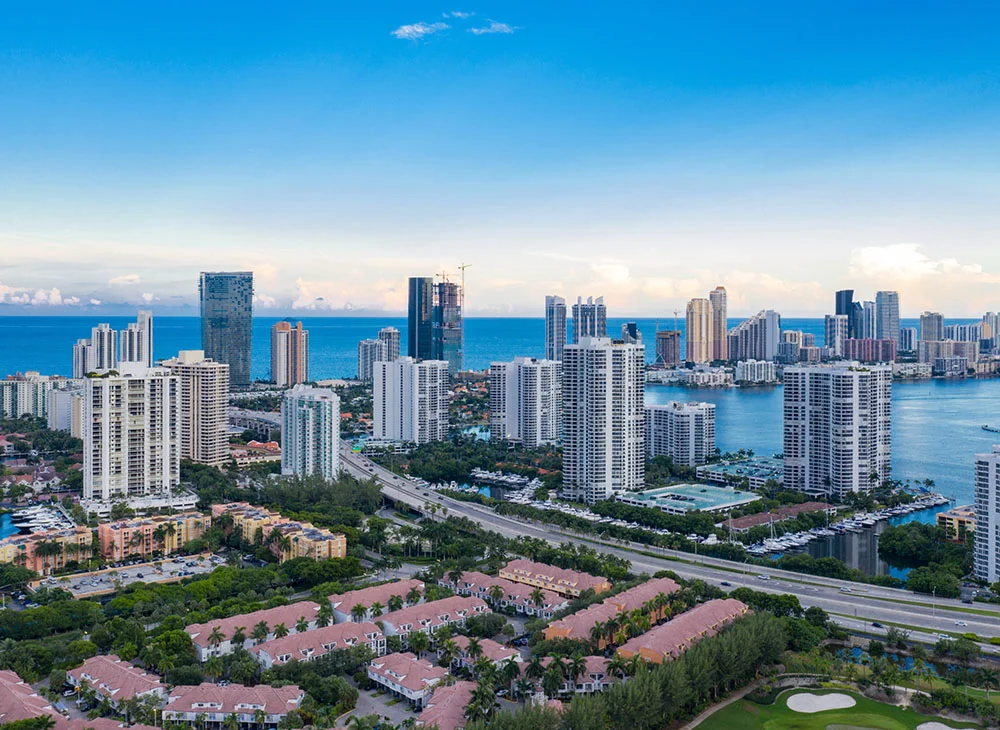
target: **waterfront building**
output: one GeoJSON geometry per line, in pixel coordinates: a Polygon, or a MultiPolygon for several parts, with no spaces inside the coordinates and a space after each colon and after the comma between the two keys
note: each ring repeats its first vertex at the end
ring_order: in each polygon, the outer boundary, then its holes
{"type": "Polygon", "coordinates": [[[448,411],[449,397],[448,363],[440,360],[427,360],[419,362],[409,357],[402,357],[393,362],[378,361],[374,366],[373,405],[373,438],[379,440],[424,443],[446,439],[448,435],[449,417],[448,411]]]}
{"type": "Polygon", "coordinates": [[[892,339],[883,339],[879,340],[867,338],[862,339],[848,338],[842,341],[842,356],[848,360],[854,360],[864,363],[890,363],[896,360],[896,341],[892,339]]]}
{"type": "Polygon", "coordinates": [[[607,337],[606,316],[606,309],[603,297],[598,297],[595,301],[592,297],[588,297],[587,301],[583,302],[582,297],[578,297],[577,303],[572,306],[573,328],[572,344],[577,344],[585,337],[607,337]]]}
{"type": "Polygon", "coordinates": [[[676,367],[682,363],[680,342],[682,333],[678,330],[664,330],[656,332],[656,350],[655,367],[672,368],[676,367]]]}
{"type": "Polygon", "coordinates": [[[919,340],[918,333],[918,329],[914,327],[904,327],[899,330],[899,351],[912,352],[917,351],[917,344],[919,340]]]}
{"type": "Polygon", "coordinates": [[[15,564],[46,576],[63,569],[68,561],[89,558],[92,554],[93,544],[92,533],[89,527],[77,525],[71,528],[61,529],[40,529],[27,534],[16,533],[0,540],[0,564],[15,564]],[[38,548],[43,545],[47,546],[54,543],[60,546],[61,550],[57,552],[38,548]]]}
{"type": "Polygon", "coordinates": [[[408,354],[410,358],[421,360],[434,359],[433,332],[434,308],[434,282],[432,277],[411,277],[409,281],[408,296],[408,354]]]}
{"type": "Polygon", "coordinates": [[[626,344],[637,344],[642,342],[642,335],[638,328],[638,324],[635,322],[624,322],[621,327],[621,340],[626,344]]]}
{"type": "Polygon", "coordinates": [[[738,359],[729,352],[729,344],[727,336],[728,329],[727,292],[723,286],[717,286],[709,295],[712,312],[712,352],[711,357],[712,361],[726,361],[730,359],[738,359]]]}
{"type": "Polygon", "coordinates": [[[922,341],[940,341],[945,339],[944,330],[944,317],[941,313],[929,311],[925,311],[921,313],[919,321],[920,326],[919,333],[920,331],[919,339],[922,341]]]}
{"type": "Polygon", "coordinates": [[[396,327],[388,326],[379,330],[377,339],[383,343],[385,348],[382,360],[391,361],[397,360],[400,356],[400,332],[396,327]]]}
{"type": "Polygon", "coordinates": [[[523,559],[516,559],[509,562],[497,572],[500,578],[546,590],[565,596],[578,597],[586,590],[592,590],[595,596],[608,591],[612,588],[610,581],[602,576],[596,576],[576,570],[566,569],[523,559]]]}
{"type": "Polygon", "coordinates": [[[984,314],[982,321],[982,335],[983,339],[987,344],[984,349],[995,350],[1000,346],[1000,314],[993,312],[988,312],[984,314]]]}
{"type": "Polygon", "coordinates": [[[838,506],[824,502],[814,502],[810,501],[798,504],[777,508],[772,511],[760,512],[737,518],[729,518],[724,521],[724,528],[728,531],[739,534],[744,534],[753,528],[772,525],[810,513],[824,513],[829,517],[836,517],[838,506]]]}
{"type": "Polygon", "coordinates": [[[977,454],[975,466],[975,496],[976,528],[974,534],[974,570],[976,577],[991,585],[1000,579],[1000,446],[995,445],[990,453],[977,454]]]}
{"type": "Polygon", "coordinates": [[[783,481],[784,464],[782,459],[754,455],[745,459],[713,462],[697,468],[696,472],[698,479],[724,485],[733,484],[740,484],[755,490],[769,486],[769,482],[780,485],[783,481]]]}
{"type": "Polygon", "coordinates": [[[758,360],[750,359],[752,360],[740,360],[736,365],[734,377],[734,381],[738,383],[761,384],[768,384],[778,382],[777,371],[776,364],[772,361],[758,360]]]}
{"type": "Polygon", "coordinates": [[[285,392],[281,408],[282,430],[282,447],[281,452],[282,474],[301,477],[320,476],[327,480],[336,480],[340,470],[340,399],[332,389],[320,388],[299,384],[285,392]]]}
{"type": "Polygon", "coordinates": [[[83,415],[84,393],[83,384],[78,381],[66,381],[75,384],[63,389],[52,389],[47,392],[48,407],[47,412],[47,427],[52,430],[60,430],[69,432],[71,436],[82,439],[83,429],[83,415]]]}
{"type": "Polygon", "coordinates": [[[271,381],[281,387],[286,387],[309,381],[308,361],[309,357],[309,332],[303,329],[301,320],[293,327],[290,321],[282,321],[274,324],[271,329],[271,381]]]}
{"type": "Polygon", "coordinates": [[[230,718],[235,718],[236,730],[276,730],[283,722],[290,712],[299,710],[306,693],[295,684],[278,687],[262,684],[250,687],[239,684],[222,685],[208,682],[195,686],[185,685],[173,687],[162,713],[165,726],[178,726],[212,728],[217,730],[229,726],[230,718]]]}
{"type": "Polygon", "coordinates": [[[204,352],[199,350],[179,351],[177,358],[163,361],[161,365],[177,378],[179,397],[179,438],[180,458],[203,464],[218,466],[225,464],[230,458],[228,428],[229,366],[206,358],[204,352]]]}
{"type": "Polygon", "coordinates": [[[970,363],[977,362],[979,355],[979,342],[961,342],[949,340],[929,341],[921,339],[918,343],[918,361],[922,363],[932,363],[939,358],[962,357],[968,359],[970,363]]]}
{"type": "Polygon", "coordinates": [[[950,538],[963,543],[967,535],[975,532],[976,518],[975,504],[971,505],[959,506],[936,514],[936,525],[943,529],[950,538]]]}
{"type": "Polygon", "coordinates": [[[843,341],[849,338],[849,321],[846,315],[837,314],[835,315],[826,315],[824,321],[824,347],[828,350],[831,357],[843,357],[843,341]]]}
{"type": "Polygon", "coordinates": [[[123,362],[139,362],[148,367],[153,367],[153,316],[150,310],[138,310],[137,322],[128,324],[125,330],[120,331],[119,342],[120,349],[119,360],[123,362]]]}
{"type": "Polygon", "coordinates": [[[140,363],[123,363],[118,374],[97,375],[85,378],[83,500],[108,503],[112,500],[167,496],[179,486],[180,445],[179,441],[180,399],[178,378],[167,368],[147,368],[140,363]]]}
{"type": "Polygon", "coordinates": [[[358,344],[358,379],[363,382],[372,382],[375,363],[381,361],[387,361],[390,359],[386,355],[386,343],[380,339],[369,339],[361,340],[358,344]]]}
{"type": "Polygon", "coordinates": [[[202,538],[211,527],[212,521],[211,517],[196,511],[187,511],[174,515],[159,515],[141,518],[132,518],[100,523],[97,530],[99,548],[101,557],[110,562],[120,562],[136,557],[146,558],[156,553],[167,555],[178,552],[185,543],[202,538]]]}
{"type": "Polygon", "coordinates": [[[229,365],[230,386],[242,389],[251,383],[251,362],[253,307],[253,272],[201,272],[199,284],[202,348],[208,358],[216,362],[229,365]]]}
{"type": "Polygon", "coordinates": [[[662,455],[670,457],[675,465],[693,467],[703,464],[715,454],[715,403],[670,401],[664,404],[645,405],[646,437],[646,453],[648,460],[662,455]]]}
{"type": "Polygon", "coordinates": [[[566,322],[566,303],[563,297],[555,295],[546,295],[545,300],[545,359],[548,360],[561,362],[565,345],[567,341],[566,322]]]}
{"type": "Polygon", "coordinates": [[[735,361],[744,360],[755,360],[770,361],[774,360],[778,353],[778,346],[781,340],[780,315],[772,310],[762,310],[741,323],[728,334],[728,350],[730,358],[735,361]]]}
{"type": "Polygon", "coordinates": [[[45,376],[34,370],[7,376],[4,380],[0,380],[0,419],[12,419],[26,415],[39,418],[47,419],[49,414],[49,403],[53,393],[77,386],[78,382],[55,376],[45,376]]]}
{"type": "Polygon", "coordinates": [[[981,342],[983,333],[983,326],[982,322],[960,324],[945,325],[944,330],[944,339],[965,342],[981,342]]]}
{"type": "Polygon", "coordinates": [[[710,363],[714,351],[712,305],[708,299],[696,298],[689,301],[686,307],[686,361],[694,363],[710,363]]]}
{"type": "Polygon", "coordinates": [[[490,404],[490,438],[495,441],[518,440],[527,448],[537,448],[545,444],[555,444],[559,438],[562,419],[562,364],[558,361],[519,357],[508,363],[491,363],[489,374],[490,404]]]}
{"type": "Polygon", "coordinates": [[[678,484],[667,487],[656,487],[640,491],[624,492],[615,495],[615,501],[634,506],[659,510],[668,514],[685,515],[692,512],[715,513],[723,513],[759,500],[759,496],[744,488],[724,487],[690,483],[678,484]]]}
{"type": "Polygon", "coordinates": [[[970,367],[970,362],[968,358],[963,356],[945,356],[943,357],[938,357],[933,360],[932,370],[933,374],[953,377],[966,375],[970,367]]]}
{"type": "Polygon", "coordinates": [[[899,378],[905,379],[914,378],[928,378],[932,377],[932,364],[928,363],[904,363],[896,362],[892,364],[893,370],[893,376],[899,378]]]}
{"type": "Polygon", "coordinates": [[[891,454],[891,365],[863,366],[855,362],[845,361],[833,364],[789,367],[784,371],[784,487],[812,494],[834,495],[841,499],[851,492],[871,492],[889,478],[891,454]]]}
{"type": "Polygon", "coordinates": [[[73,347],[73,379],[83,378],[87,373],[94,372],[101,373],[116,369],[118,362],[118,333],[108,324],[102,323],[91,329],[91,339],[80,339],[73,347]]]}
{"type": "Polygon", "coordinates": [[[593,503],[610,497],[614,492],[642,487],[644,480],[645,454],[645,434],[643,405],[644,363],[644,346],[617,342],[604,338],[583,338],[581,342],[565,347],[563,366],[563,492],[567,497],[593,503]]]}
{"type": "Polygon", "coordinates": [[[880,291],[876,293],[875,307],[876,311],[875,316],[876,320],[875,339],[893,339],[899,346],[900,332],[899,307],[899,294],[895,291],[880,291]]]}

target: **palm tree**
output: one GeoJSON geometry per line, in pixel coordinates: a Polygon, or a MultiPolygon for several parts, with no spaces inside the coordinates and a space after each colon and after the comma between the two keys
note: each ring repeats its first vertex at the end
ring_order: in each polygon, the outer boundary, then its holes
{"type": "Polygon", "coordinates": [[[254,713],[254,722],[258,730],[263,730],[266,719],[266,713],[261,709],[257,709],[254,713]]]}
{"type": "Polygon", "coordinates": [[[513,683],[520,677],[521,671],[519,663],[512,658],[509,658],[501,664],[499,670],[499,676],[508,686],[509,691],[513,694],[513,683]]]}
{"type": "Polygon", "coordinates": [[[457,586],[461,580],[463,576],[464,572],[461,568],[456,567],[448,572],[448,578],[450,583],[457,586]]]}
{"type": "Polygon", "coordinates": [[[487,594],[493,605],[494,609],[498,608],[504,596],[504,589],[498,584],[494,584],[488,589],[487,594]]]}
{"type": "Polygon", "coordinates": [[[209,634],[208,641],[211,647],[217,648],[225,639],[225,636],[217,624],[209,634]]]}
{"type": "Polygon", "coordinates": [[[231,639],[231,643],[238,647],[242,647],[246,641],[245,628],[244,626],[235,626],[231,639]]]}
{"type": "Polygon", "coordinates": [[[411,649],[412,649],[418,658],[427,650],[430,642],[428,635],[423,631],[411,631],[407,636],[407,640],[411,649]]]}
{"type": "Polygon", "coordinates": [[[334,617],[332,608],[328,602],[324,601],[321,606],[317,614],[317,620],[316,622],[318,627],[325,627],[331,625],[333,622],[334,617]]]}
{"type": "Polygon", "coordinates": [[[575,684],[579,678],[585,674],[587,669],[587,665],[585,657],[581,654],[577,652],[570,660],[568,668],[568,671],[575,684]]]}
{"type": "Polygon", "coordinates": [[[262,620],[255,625],[251,635],[255,642],[260,643],[265,642],[270,632],[266,621],[262,620]]]}
{"type": "Polygon", "coordinates": [[[609,675],[616,675],[620,678],[624,678],[628,671],[628,666],[626,660],[619,654],[616,652],[607,665],[607,670],[609,675]]]}
{"type": "Polygon", "coordinates": [[[384,605],[377,601],[372,603],[370,607],[371,615],[374,617],[378,617],[382,615],[384,611],[384,605]]]}
{"type": "Polygon", "coordinates": [[[420,590],[414,585],[407,593],[406,598],[406,602],[411,605],[417,604],[421,600],[422,594],[420,590]]]}
{"type": "Polygon", "coordinates": [[[400,610],[404,606],[404,601],[402,597],[398,595],[391,595],[387,601],[387,607],[389,612],[394,612],[400,610]]]}
{"type": "Polygon", "coordinates": [[[466,651],[467,655],[474,661],[478,659],[483,655],[483,651],[480,640],[475,637],[470,637],[467,644],[466,651]]]}
{"type": "Polygon", "coordinates": [[[987,701],[990,701],[990,693],[991,689],[1000,689],[1000,674],[992,668],[985,667],[980,669],[978,673],[979,677],[979,682],[987,692],[987,701]]]}
{"type": "Polygon", "coordinates": [[[538,608],[542,607],[545,603],[545,599],[543,591],[539,588],[535,588],[530,594],[530,598],[533,604],[538,608]]]}
{"type": "Polygon", "coordinates": [[[289,630],[283,621],[274,627],[273,631],[275,638],[282,638],[289,635],[289,630]]]}
{"type": "Polygon", "coordinates": [[[442,666],[446,667],[450,667],[459,653],[458,647],[454,640],[448,639],[440,643],[439,648],[439,661],[442,666]]]}
{"type": "Polygon", "coordinates": [[[223,675],[223,667],[222,660],[218,657],[214,656],[207,659],[204,666],[204,674],[213,680],[213,682],[218,680],[223,675]]]}
{"type": "Polygon", "coordinates": [[[239,730],[239,721],[237,715],[234,713],[229,713],[226,717],[223,722],[223,730],[239,730]]]}
{"type": "Polygon", "coordinates": [[[362,604],[358,603],[351,609],[351,613],[352,619],[356,622],[361,622],[368,613],[368,608],[362,604]]]}
{"type": "Polygon", "coordinates": [[[514,687],[514,695],[521,700],[523,706],[527,697],[534,689],[534,684],[527,678],[516,680],[514,687]]]}
{"type": "Polygon", "coordinates": [[[309,627],[309,623],[308,619],[304,616],[300,616],[295,625],[296,631],[298,633],[302,633],[308,631],[309,627]]]}
{"type": "Polygon", "coordinates": [[[527,678],[538,681],[545,673],[545,668],[542,662],[542,656],[535,654],[537,655],[532,655],[525,669],[525,675],[527,678]]]}

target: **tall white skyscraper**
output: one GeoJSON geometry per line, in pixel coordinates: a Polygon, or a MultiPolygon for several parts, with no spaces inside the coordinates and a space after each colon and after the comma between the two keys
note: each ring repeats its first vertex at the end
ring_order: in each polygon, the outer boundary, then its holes
{"type": "Polygon", "coordinates": [[[710,358],[714,361],[719,360],[724,361],[733,358],[728,349],[729,344],[727,336],[728,330],[727,292],[723,286],[717,286],[709,295],[712,312],[712,354],[710,358]]]}
{"type": "Polygon", "coordinates": [[[391,358],[386,357],[386,343],[380,339],[370,339],[361,340],[358,345],[358,379],[363,382],[371,382],[373,378],[374,368],[375,363],[379,361],[387,361],[391,358]]]}
{"type": "Polygon", "coordinates": [[[179,381],[167,368],[148,368],[140,363],[122,363],[118,374],[86,378],[84,399],[83,438],[84,444],[83,497],[85,501],[108,501],[119,498],[127,500],[165,495],[178,487],[180,454],[179,441],[179,381]]]}
{"type": "Polygon", "coordinates": [[[92,372],[103,373],[116,368],[118,364],[118,333],[111,328],[109,324],[103,323],[92,329],[90,339],[79,339],[73,347],[73,377],[79,379],[92,372]]]}
{"type": "Polygon", "coordinates": [[[179,446],[181,458],[190,460],[197,463],[220,466],[226,463],[230,457],[228,424],[229,366],[206,358],[203,350],[180,351],[177,357],[163,361],[161,365],[177,377],[179,398],[179,446]]]}
{"type": "Polygon", "coordinates": [[[864,301],[860,304],[862,305],[859,330],[856,336],[859,339],[875,339],[877,331],[877,307],[875,301],[864,301]]]}
{"type": "Polygon", "coordinates": [[[897,291],[878,291],[876,295],[875,305],[876,311],[876,339],[890,339],[896,341],[898,347],[900,343],[899,296],[897,291]]]}
{"type": "Polygon", "coordinates": [[[271,379],[276,385],[284,387],[307,382],[309,378],[308,366],[309,358],[309,332],[303,328],[301,320],[294,325],[288,320],[275,323],[271,329],[271,379]]]}
{"type": "Polygon", "coordinates": [[[841,498],[851,492],[870,492],[889,477],[891,456],[891,366],[883,365],[862,366],[854,361],[831,364],[789,367],[784,370],[784,487],[816,495],[831,494],[841,498]]]}
{"type": "Polygon", "coordinates": [[[147,367],[153,367],[153,316],[151,311],[145,310],[138,310],[137,322],[128,324],[126,328],[120,332],[119,339],[120,354],[118,359],[122,362],[138,362],[143,364],[147,367]]]}
{"type": "Polygon", "coordinates": [[[779,314],[773,310],[762,310],[733,328],[727,337],[728,341],[728,354],[731,359],[738,360],[754,360],[771,361],[778,355],[778,347],[781,341],[781,319],[779,314]]]}
{"type": "Polygon", "coordinates": [[[286,392],[282,404],[282,473],[286,475],[305,476],[319,475],[328,480],[336,479],[340,468],[339,437],[340,421],[340,399],[332,389],[311,387],[299,384],[286,392]]]}
{"type": "Polygon", "coordinates": [[[378,333],[378,340],[384,343],[385,347],[384,356],[382,359],[389,361],[397,360],[400,356],[400,332],[396,327],[389,326],[380,329],[378,333]]]}
{"type": "Polygon", "coordinates": [[[644,365],[644,345],[617,342],[604,338],[586,338],[565,348],[563,364],[563,492],[566,497],[592,503],[606,499],[618,491],[641,488],[644,483],[645,453],[645,430],[643,405],[644,365]]]}
{"type": "Polygon", "coordinates": [[[991,453],[976,454],[975,479],[975,503],[976,519],[974,535],[974,572],[977,578],[991,584],[1000,581],[1000,445],[996,445],[991,453]]]}
{"type": "Polygon", "coordinates": [[[33,370],[7,377],[0,381],[0,418],[16,418],[26,415],[42,418],[47,418],[49,411],[50,395],[55,390],[75,387],[77,383],[63,378],[46,376],[33,370]]]}
{"type": "Polygon", "coordinates": [[[843,356],[844,340],[848,339],[849,334],[849,319],[847,315],[841,315],[826,315],[824,321],[824,346],[828,349],[831,356],[839,357],[843,356]]]}
{"type": "Polygon", "coordinates": [[[572,306],[573,322],[573,344],[578,343],[583,337],[607,337],[606,316],[606,309],[603,297],[599,297],[595,300],[590,296],[585,303],[579,296],[578,301],[572,306]]]}
{"type": "Polygon", "coordinates": [[[917,327],[902,327],[899,331],[899,336],[898,340],[899,350],[912,352],[917,351],[919,339],[917,327]]]}
{"type": "Polygon", "coordinates": [[[564,348],[567,342],[566,321],[566,303],[564,298],[556,295],[546,295],[545,300],[545,360],[561,361],[564,348]]]}
{"type": "Polygon", "coordinates": [[[498,441],[513,439],[520,440],[527,448],[536,448],[544,444],[554,444],[559,438],[562,414],[561,391],[562,385],[561,362],[520,357],[505,363],[493,363],[490,367],[490,421],[491,439],[498,441]]]}
{"type": "Polygon", "coordinates": [[[715,349],[714,344],[713,312],[711,303],[708,299],[696,298],[689,301],[686,308],[686,330],[685,334],[686,346],[686,361],[696,363],[706,363],[711,361],[715,349]]]}
{"type": "Polygon", "coordinates": [[[663,404],[645,406],[646,432],[646,452],[649,459],[661,456],[669,456],[675,465],[692,467],[704,464],[715,452],[715,404],[709,403],[671,401],[663,404]]]}
{"type": "Polygon", "coordinates": [[[382,440],[424,443],[446,439],[448,435],[449,415],[449,385],[448,362],[443,360],[426,360],[418,362],[409,357],[402,357],[395,361],[376,361],[373,368],[373,439],[382,440]]]}

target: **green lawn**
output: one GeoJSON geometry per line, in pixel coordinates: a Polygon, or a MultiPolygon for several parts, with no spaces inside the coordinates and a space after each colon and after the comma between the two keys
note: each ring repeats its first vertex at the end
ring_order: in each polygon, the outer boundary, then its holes
{"type": "Polygon", "coordinates": [[[950,727],[959,728],[979,727],[973,723],[960,723],[936,717],[919,714],[915,711],[873,701],[855,693],[841,690],[793,690],[781,694],[773,705],[760,705],[747,700],[740,700],[713,714],[700,725],[698,730],[914,730],[922,723],[931,721],[940,722],[950,727]],[[789,709],[786,703],[788,697],[802,691],[823,694],[835,692],[851,695],[857,702],[856,706],[840,710],[831,710],[809,714],[796,712],[789,709]]]}

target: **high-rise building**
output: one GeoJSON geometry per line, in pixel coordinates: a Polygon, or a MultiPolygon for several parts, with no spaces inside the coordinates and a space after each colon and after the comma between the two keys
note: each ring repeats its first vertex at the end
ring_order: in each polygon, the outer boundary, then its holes
{"type": "Polygon", "coordinates": [[[682,361],[681,356],[681,332],[678,330],[664,330],[656,332],[656,353],[655,364],[658,367],[671,368],[678,366],[682,361]]]}
{"type": "Polygon", "coordinates": [[[303,329],[301,320],[293,326],[290,321],[281,321],[274,324],[271,329],[271,379],[277,386],[286,387],[308,381],[309,337],[308,331],[303,329]]]}
{"type": "Polygon", "coordinates": [[[725,361],[731,359],[738,359],[729,354],[728,329],[727,292],[723,286],[717,286],[709,295],[709,299],[712,309],[712,361],[725,361]]]}
{"type": "Polygon", "coordinates": [[[434,304],[434,282],[432,277],[411,277],[409,281],[408,300],[408,356],[418,360],[427,360],[434,359],[434,340],[433,336],[434,304]]]}
{"type": "Polygon", "coordinates": [[[573,344],[579,343],[583,337],[607,337],[606,314],[606,308],[603,297],[599,297],[595,300],[590,296],[585,303],[580,296],[572,308],[573,326],[573,344]]]}
{"type": "Polygon", "coordinates": [[[636,322],[624,322],[621,327],[621,340],[627,344],[636,344],[642,342],[642,335],[636,322]]]}
{"type": "Polygon", "coordinates": [[[921,340],[917,344],[918,361],[922,363],[932,363],[939,358],[963,357],[974,364],[979,358],[979,342],[963,342],[948,340],[929,341],[921,340]]]}
{"type": "Polygon", "coordinates": [[[206,358],[203,350],[179,351],[177,357],[162,361],[160,365],[177,378],[179,401],[178,441],[181,458],[198,463],[219,466],[225,464],[230,458],[228,424],[229,366],[206,358]]]}
{"type": "Polygon", "coordinates": [[[787,367],[784,372],[784,487],[816,495],[825,494],[842,498],[852,492],[869,492],[878,487],[889,477],[891,456],[891,392],[892,370],[888,365],[863,366],[855,362],[841,362],[833,364],[787,367]]]}
{"type": "Polygon", "coordinates": [[[892,339],[899,345],[900,330],[899,311],[899,294],[895,291],[878,291],[876,295],[875,305],[876,309],[876,328],[875,339],[892,339]]]}
{"type": "Polygon", "coordinates": [[[982,322],[969,323],[945,325],[944,330],[944,339],[965,342],[981,342],[983,335],[983,326],[982,322]]]}
{"type": "Polygon", "coordinates": [[[446,439],[448,435],[449,417],[449,379],[447,362],[439,360],[417,361],[409,357],[402,357],[395,361],[378,361],[374,364],[373,393],[373,439],[382,440],[424,443],[446,439]]]}
{"type": "Polygon", "coordinates": [[[84,447],[83,500],[107,502],[117,499],[128,500],[166,495],[179,485],[179,410],[180,404],[178,379],[165,368],[148,368],[140,363],[123,363],[117,375],[109,374],[86,378],[84,402],[83,435],[84,447]]]}
{"type": "Polygon", "coordinates": [[[982,335],[983,339],[986,344],[983,349],[990,350],[994,350],[1000,346],[1000,314],[993,312],[986,312],[982,319],[982,335]]]}
{"type": "Polygon", "coordinates": [[[120,356],[119,360],[123,362],[139,362],[148,367],[153,367],[153,316],[151,311],[145,310],[138,310],[137,322],[128,324],[125,330],[121,331],[119,337],[120,356]]]}
{"type": "Polygon", "coordinates": [[[876,339],[877,323],[877,310],[875,301],[865,301],[861,303],[861,319],[860,328],[855,334],[855,339],[876,339]]]}
{"type": "Polygon", "coordinates": [[[583,338],[580,342],[565,347],[563,366],[563,492],[567,497],[592,503],[606,499],[617,491],[642,488],[644,482],[645,452],[645,432],[643,402],[644,368],[644,345],[613,342],[608,338],[583,338]]]}
{"type": "Polygon", "coordinates": [[[710,362],[714,351],[713,336],[713,318],[711,302],[707,299],[701,298],[696,298],[689,301],[686,308],[686,361],[696,363],[705,363],[710,362]]]}
{"type": "Polygon", "coordinates": [[[199,285],[202,338],[202,348],[207,358],[229,365],[230,385],[235,388],[247,387],[251,381],[251,363],[253,308],[253,272],[201,272],[199,285]]]}
{"type": "Polygon", "coordinates": [[[361,340],[358,345],[358,379],[363,382],[372,382],[374,375],[374,366],[376,362],[390,360],[386,356],[386,343],[380,339],[370,339],[361,340]]]}
{"type": "Polygon", "coordinates": [[[645,406],[646,432],[646,452],[649,459],[661,456],[670,457],[675,465],[694,467],[703,464],[715,454],[715,404],[709,403],[671,401],[666,403],[645,406]]]}
{"type": "Polygon", "coordinates": [[[60,430],[65,431],[75,438],[83,438],[83,414],[84,390],[81,383],[80,386],[61,389],[54,389],[48,392],[48,404],[47,425],[50,430],[60,430]]]}
{"type": "Polygon", "coordinates": [[[842,341],[842,356],[847,360],[854,360],[864,363],[890,363],[895,361],[897,349],[895,340],[890,339],[880,340],[868,338],[863,339],[853,338],[848,338],[842,341]]]}
{"type": "Polygon", "coordinates": [[[461,285],[447,281],[443,281],[435,284],[433,333],[435,359],[448,361],[450,375],[455,376],[464,369],[464,338],[463,293],[461,285]]]}
{"type": "Polygon", "coordinates": [[[977,578],[991,585],[1000,580],[1000,446],[994,446],[992,452],[976,454],[974,503],[976,515],[974,538],[974,572],[977,578]]]}
{"type": "MultiPolygon", "coordinates": [[[[777,370],[774,361],[750,360],[742,360],[737,362],[734,372],[734,381],[738,383],[760,384],[778,383],[777,370]]],[[[795,356],[796,361],[798,356],[798,345],[793,345],[796,349],[795,356]]],[[[785,342],[779,345],[779,359],[782,354],[780,349],[785,342]]],[[[789,358],[787,361],[792,362],[789,358]]]]}
{"type": "Polygon", "coordinates": [[[832,357],[843,357],[843,342],[849,338],[849,327],[848,316],[838,314],[836,315],[826,315],[824,321],[824,346],[832,357]]]}
{"type": "Polygon", "coordinates": [[[780,314],[772,310],[763,310],[741,323],[728,334],[728,352],[730,357],[735,360],[772,360],[778,355],[778,346],[781,341],[781,321],[780,314]]]}
{"type": "Polygon", "coordinates": [[[942,313],[927,311],[921,313],[919,321],[920,328],[919,339],[922,341],[940,341],[945,339],[944,332],[944,317],[942,313]]]}
{"type": "Polygon", "coordinates": [[[835,297],[835,314],[839,315],[850,316],[853,309],[853,290],[841,290],[836,292],[835,297]]]}
{"type": "Polygon", "coordinates": [[[397,360],[400,356],[400,332],[396,327],[389,326],[380,329],[378,333],[378,340],[384,343],[385,347],[384,355],[383,359],[389,361],[397,360]]]}
{"type": "Polygon", "coordinates": [[[297,384],[285,393],[281,407],[282,429],[282,474],[298,476],[321,476],[328,480],[336,480],[340,467],[340,399],[333,390],[297,384]]]}
{"type": "Polygon", "coordinates": [[[518,440],[527,448],[537,448],[545,444],[557,443],[560,434],[562,411],[561,391],[562,387],[561,365],[559,361],[520,357],[510,362],[492,363],[489,370],[490,396],[490,425],[491,439],[497,441],[518,440]]]}
{"type": "Polygon", "coordinates": [[[42,375],[35,370],[8,376],[0,382],[0,419],[12,419],[26,415],[44,419],[48,417],[51,392],[78,387],[78,382],[59,377],[42,375]]]}
{"type": "Polygon", "coordinates": [[[564,348],[567,340],[566,323],[566,303],[564,297],[549,294],[545,298],[545,360],[561,361],[564,348]]]}
{"type": "Polygon", "coordinates": [[[917,351],[919,339],[917,327],[902,327],[899,331],[899,351],[913,352],[917,351]]]}

